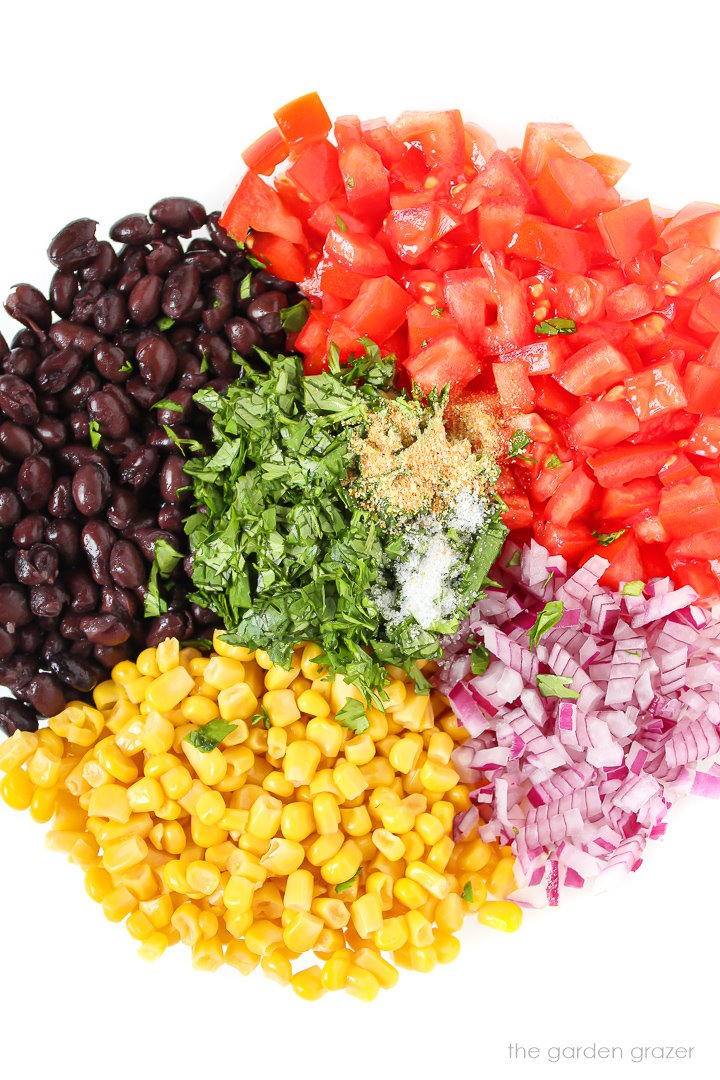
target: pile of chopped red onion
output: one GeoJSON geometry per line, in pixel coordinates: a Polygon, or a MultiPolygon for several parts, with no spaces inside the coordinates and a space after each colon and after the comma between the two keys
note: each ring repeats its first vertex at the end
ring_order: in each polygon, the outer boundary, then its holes
{"type": "Polygon", "coordinates": [[[464,782],[475,785],[470,808],[455,818],[455,838],[467,836],[477,824],[481,838],[510,844],[516,857],[517,890],[511,898],[530,905],[557,904],[560,886],[579,888],[593,879],[596,891],[603,891],[640,866],[646,843],[663,835],[670,804],[688,793],[720,798],[720,766],[709,762],[720,749],[720,617],[696,605],[697,595],[688,585],[676,590],[669,579],[628,583],[616,592],[598,583],[609,563],[597,555],[568,578],[566,563],[534,542],[522,550],[508,542],[492,573],[502,589],[489,588],[455,635],[446,639],[437,684],[472,737],[454,751],[454,764],[464,782]],[[548,602],[557,621],[531,645],[531,630],[548,602]],[[543,696],[538,686],[556,688],[562,696],[543,696]]]}

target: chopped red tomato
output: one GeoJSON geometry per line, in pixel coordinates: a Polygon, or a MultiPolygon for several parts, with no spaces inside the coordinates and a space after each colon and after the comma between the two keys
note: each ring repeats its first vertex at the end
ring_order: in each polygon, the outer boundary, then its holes
{"type": "Polygon", "coordinates": [[[580,133],[572,125],[561,123],[529,123],[526,128],[521,157],[521,167],[526,176],[532,180],[536,178],[545,162],[552,157],[569,154],[581,159],[592,155],[592,150],[580,133]]]}
{"type": "Polygon", "coordinates": [[[413,264],[437,241],[457,227],[459,220],[449,208],[436,203],[428,203],[392,210],[386,217],[383,228],[384,234],[391,249],[401,260],[413,264]]]}
{"type": "Polygon", "coordinates": [[[340,188],[342,181],[338,164],[338,149],[326,140],[326,138],[312,143],[303,150],[287,171],[286,175],[315,202],[323,203],[329,200],[340,188]]]}
{"type": "Polygon", "coordinates": [[[444,112],[404,112],[391,127],[392,133],[401,141],[407,143],[416,143],[422,150],[427,166],[431,168],[439,167],[455,177],[463,171],[465,159],[465,133],[461,114],[457,109],[444,112]]]}
{"type": "Polygon", "coordinates": [[[457,324],[447,309],[434,303],[431,298],[430,303],[423,301],[411,305],[407,311],[408,339],[408,352],[414,353],[435,338],[440,336],[452,329],[457,329],[457,324]]]}
{"type": "Polygon", "coordinates": [[[357,332],[357,335],[367,337],[376,342],[385,342],[403,324],[408,305],[407,293],[390,277],[385,276],[370,279],[363,282],[356,298],[338,317],[343,324],[357,332]]]}
{"type": "Polygon", "coordinates": [[[345,195],[350,209],[361,215],[380,216],[387,205],[389,193],[389,183],[387,173],[379,154],[363,141],[342,146],[339,153],[339,166],[345,190],[345,195]]]}
{"type": "Polygon", "coordinates": [[[717,459],[720,455],[720,418],[713,416],[703,416],[693,431],[691,436],[685,447],[686,452],[707,458],[717,459]]]}
{"type": "Polygon", "coordinates": [[[658,236],[656,221],[649,200],[645,199],[636,202],[628,203],[602,214],[598,218],[598,227],[608,253],[623,263],[628,263],[640,252],[651,247],[656,243],[658,236]]]}
{"type": "Polygon", "coordinates": [[[516,360],[493,363],[493,372],[499,396],[502,403],[508,410],[527,412],[533,408],[535,401],[535,391],[528,375],[527,367],[522,361],[516,360]]]}
{"type": "Polygon", "coordinates": [[[277,126],[268,131],[249,146],[241,155],[248,169],[259,175],[271,175],[277,166],[287,159],[289,152],[289,147],[278,127],[277,126]]]}
{"type": "Polygon", "coordinates": [[[247,241],[247,248],[253,255],[266,263],[268,268],[276,277],[290,281],[301,282],[306,277],[308,264],[305,252],[302,248],[282,238],[271,233],[253,232],[247,241]]]}
{"type": "Polygon", "coordinates": [[[293,145],[306,141],[324,139],[331,129],[332,123],[317,93],[312,92],[291,101],[275,112],[274,116],[279,129],[288,144],[293,145]]]}
{"type": "Polygon", "coordinates": [[[687,411],[691,413],[706,414],[712,414],[720,412],[720,369],[695,361],[690,361],[687,365],[683,381],[684,392],[687,399],[687,411]]]}
{"type": "Polygon", "coordinates": [[[639,421],[644,422],[662,414],[686,408],[687,402],[676,367],[671,363],[655,365],[641,372],[636,373],[625,379],[625,386],[627,399],[639,421]]]}
{"type": "Polygon", "coordinates": [[[661,238],[670,250],[686,245],[697,245],[720,250],[720,205],[701,202],[696,202],[688,205],[678,212],[663,229],[661,238]]]}
{"type": "Polygon", "coordinates": [[[588,236],[577,231],[550,224],[539,219],[527,217],[519,227],[515,236],[507,247],[512,253],[562,271],[583,274],[587,272],[589,261],[589,241],[588,236]]]}
{"type": "Polygon", "coordinates": [[[553,525],[567,527],[571,521],[585,512],[589,507],[593,499],[596,488],[593,481],[582,468],[576,468],[559,486],[557,490],[547,504],[545,510],[545,516],[553,525]]]}
{"type": "Polygon", "coordinates": [[[571,417],[571,425],[568,434],[571,444],[585,450],[601,449],[617,445],[639,430],[639,422],[629,403],[623,400],[612,401],[608,400],[592,401],[577,410],[571,417]]]}
{"type": "Polygon", "coordinates": [[[326,237],[323,254],[332,261],[364,277],[377,277],[390,273],[391,265],[385,250],[379,243],[365,235],[353,235],[336,228],[330,230],[326,237]]]}
{"type": "Polygon", "coordinates": [[[604,488],[612,488],[636,479],[657,476],[673,455],[674,446],[670,443],[650,446],[640,445],[627,445],[614,448],[590,458],[588,462],[594,473],[598,484],[604,488]]]}
{"type": "Polygon", "coordinates": [[[608,544],[599,543],[587,552],[583,562],[595,555],[599,555],[611,563],[600,580],[604,584],[614,589],[619,589],[623,582],[642,580],[645,574],[645,570],[642,559],[639,546],[631,533],[626,533],[608,544]]]}
{"type": "Polygon", "coordinates": [[[575,353],[568,359],[557,377],[559,383],[568,391],[577,396],[595,395],[616,386],[623,378],[631,374],[632,368],[625,355],[606,341],[598,340],[575,353]]]}
{"type": "Polygon", "coordinates": [[[220,219],[220,223],[236,241],[245,242],[249,228],[262,232],[270,233],[296,244],[303,244],[305,240],[300,221],[287,211],[277,193],[249,170],[241,182],[220,219]]]}
{"type": "Polygon", "coordinates": [[[558,225],[574,228],[602,212],[611,210],[620,205],[620,197],[613,187],[609,185],[595,168],[578,158],[568,155],[549,158],[541,170],[535,185],[535,193],[543,209],[551,221],[558,225]]]}
{"type": "Polygon", "coordinates": [[[684,292],[710,279],[720,268],[720,251],[696,245],[689,244],[669,252],[661,258],[660,269],[660,278],[678,292],[684,292]]]}
{"type": "Polygon", "coordinates": [[[614,524],[629,524],[640,515],[656,514],[659,504],[661,488],[657,481],[651,478],[632,480],[624,484],[603,491],[601,506],[601,519],[614,524]]]}
{"type": "Polygon", "coordinates": [[[566,528],[545,520],[533,522],[533,530],[536,538],[551,554],[563,556],[570,565],[578,565],[582,557],[596,542],[591,532],[585,524],[575,524],[566,528]]]}
{"type": "Polygon", "coordinates": [[[511,530],[521,530],[530,528],[533,522],[533,514],[530,502],[527,496],[517,492],[502,495],[508,509],[502,514],[503,523],[511,530]]]}
{"type": "Polygon", "coordinates": [[[658,512],[658,516],[669,536],[674,539],[689,537],[720,528],[720,500],[710,477],[697,477],[689,483],[676,485],[662,490],[658,512]]]}
{"type": "Polygon", "coordinates": [[[495,151],[486,163],[480,168],[477,176],[468,185],[462,185],[456,197],[464,215],[475,209],[489,203],[495,204],[500,200],[506,200],[514,204],[521,204],[525,209],[532,200],[532,193],[528,182],[509,156],[501,151],[495,151]]]}
{"type": "Polygon", "coordinates": [[[453,330],[441,337],[436,338],[407,359],[404,366],[410,378],[426,392],[434,387],[441,388],[447,385],[457,391],[462,390],[478,374],[479,364],[474,354],[460,335],[453,330]]]}

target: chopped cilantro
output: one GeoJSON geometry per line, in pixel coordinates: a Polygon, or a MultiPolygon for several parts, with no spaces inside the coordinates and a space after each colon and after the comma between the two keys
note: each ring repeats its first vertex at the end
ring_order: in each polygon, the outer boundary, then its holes
{"type": "Polygon", "coordinates": [[[346,703],[335,715],[335,720],[342,726],[352,731],[357,735],[369,729],[370,724],[366,714],[365,706],[360,702],[354,699],[348,699],[346,703]]]}
{"type": "Polygon", "coordinates": [[[537,677],[537,683],[538,689],[543,697],[555,697],[561,699],[578,699],[580,695],[576,690],[572,689],[572,679],[569,677],[563,677],[550,674],[539,674],[537,677]]]}
{"type": "Polygon", "coordinates": [[[167,398],[163,398],[151,406],[151,409],[165,409],[172,412],[181,413],[183,412],[183,406],[178,403],[167,398]]]}
{"type": "Polygon", "coordinates": [[[124,363],[119,370],[120,373],[128,373],[133,371],[133,366],[129,359],[124,362],[124,363]]]}
{"type": "Polygon", "coordinates": [[[245,258],[247,263],[255,269],[260,270],[267,270],[269,265],[267,261],[260,257],[247,253],[246,252],[245,258]]]}
{"type": "Polygon", "coordinates": [[[183,456],[185,456],[185,451],[183,448],[186,444],[191,452],[202,452],[204,448],[201,443],[196,440],[189,438],[181,438],[167,425],[163,425],[164,430],[173,443],[177,446],[183,456]]]}
{"type": "Polygon", "coordinates": [[[335,218],[337,226],[345,233],[348,231],[346,223],[342,219],[339,214],[336,213],[336,218],[335,218]]]}
{"type": "Polygon", "coordinates": [[[243,358],[236,350],[232,349],[231,352],[231,360],[234,365],[239,366],[243,366],[243,358]]]}
{"type": "Polygon", "coordinates": [[[521,554],[519,549],[512,553],[506,564],[506,568],[515,567],[521,565],[521,554]]]}
{"type": "Polygon", "coordinates": [[[96,420],[92,419],[89,424],[89,435],[92,448],[96,448],[100,445],[101,439],[101,434],[98,422],[96,420]]]}
{"type": "Polygon", "coordinates": [[[550,469],[555,469],[561,466],[563,463],[556,454],[552,454],[545,462],[545,468],[550,469]]]}
{"type": "Polygon", "coordinates": [[[280,317],[283,328],[286,332],[296,333],[303,329],[310,315],[310,304],[305,298],[298,303],[280,310],[280,317]]]}
{"type": "Polygon", "coordinates": [[[167,316],[162,316],[156,320],[156,325],[157,329],[161,331],[165,331],[171,328],[174,324],[175,320],[167,316]]]}
{"type": "Polygon", "coordinates": [[[490,655],[488,650],[483,644],[478,644],[473,650],[471,654],[471,670],[472,674],[481,676],[485,674],[489,665],[490,659],[490,655]]]}
{"type": "Polygon", "coordinates": [[[201,347],[200,352],[201,356],[200,371],[202,373],[209,371],[209,365],[207,357],[204,348],[201,347]]]}
{"type": "Polygon", "coordinates": [[[467,881],[462,891],[461,896],[462,900],[470,904],[474,903],[474,897],[472,885],[471,881],[467,881]]]}
{"type": "Polygon", "coordinates": [[[199,727],[190,732],[184,739],[203,753],[209,753],[214,749],[230,734],[237,729],[237,725],[224,720],[218,717],[199,727]]]}
{"type": "Polygon", "coordinates": [[[551,582],[555,574],[555,570],[551,570],[548,575],[548,576],[543,584],[542,588],[543,592],[551,582]]]}
{"type": "Polygon", "coordinates": [[[534,649],[541,637],[559,623],[562,618],[564,611],[564,605],[562,601],[549,601],[538,615],[532,628],[528,631],[528,635],[531,649],[534,649]]]}
{"type": "Polygon", "coordinates": [[[353,177],[349,177],[347,183],[347,187],[351,189],[353,189],[355,185],[355,181],[353,177]]]}
{"type": "Polygon", "coordinates": [[[534,333],[540,335],[553,336],[561,334],[571,334],[577,332],[577,327],[575,321],[571,319],[559,317],[555,317],[543,321],[534,327],[534,333]]]}
{"type": "Polygon", "coordinates": [[[240,300],[250,299],[251,295],[252,272],[248,272],[240,283],[239,296],[240,300]]]}
{"type": "Polygon", "coordinates": [[[156,617],[168,611],[167,601],[160,595],[158,580],[158,568],[157,563],[153,563],[150,572],[147,589],[144,599],[144,617],[156,617]]]}
{"type": "Polygon", "coordinates": [[[445,308],[437,306],[432,309],[431,315],[440,318],[445,313],[445,308]]]}
{"type": "Polygon", "coordinates": [[[511,459],[519,458],[523,458],[522,451],[532,442],[526,433],[519,429],[514,431],[511,437],[508,448],[507,457],[511,459]]]}
{"type": "Polygon", "coordinates": [[[421,344],[422,349],[423,348],[426,348],[428,345],[428,340],[426,339],[424,339],[421,344]]]}
{"type": "Polygon", "coordinates": [[[609,546],[624,535],[627,531],[626,529],[622,529],[615,532],[607,533],[593,531],[592,535],[597,539],[599,544],[604,547],[609,546]]]}
{"type": "Polygon", "coordinates": [[[212,641],[209,639],[199,638],[201,639],[183,639],[181,643],[183,648],[195,648],[204,651],[208,651],[212,649],[212,641]]]}
{"type": "Polygon", "coordinates": [[[635,580],[624,583],[621,594],[631,596],[640,596],[644,592],[645,586],[645,582],[638,580],[635,580]]]}
{"type": "Polygon", "coordinates": [[[358,881],[361,872],[359,868],[358,871],[349,879],[335,886],[335,892],[339,894],[352,888],[354,884],[358,881]]]}
{"type": "Polygon", "coordinates": [[[221,307],[222,303],[221,299],[217,298],[212,302],[212,307],[215,309],[221,307]]]}
{"type": "Polygon", "coordinates": [[[154,553],[154,562],[157,566],[161,577],[169,577],[184,558],[183,554],[172,547],[172,545],[161,537],[156,542],[154,553]]]}
{"type": "Polygon", "coordinates": [[[270,719],[266,710],[263,706],[258,714],[254,715],[251,720],[251,726],[256,726],[262,723],[265,728],[269,729],[271,725],[270,719]]]}

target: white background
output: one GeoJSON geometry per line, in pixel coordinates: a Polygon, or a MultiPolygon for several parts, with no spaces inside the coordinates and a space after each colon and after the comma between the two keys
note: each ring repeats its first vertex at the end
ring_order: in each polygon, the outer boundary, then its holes
{"type": "MultiPolygon", "coordinates": [[[[47,287],[51,270],[43,254],[51,237],[67,220],[84,215],[99,219],[102,236],[113,221],[168,194],[191,194],[211,209],[224,203],[240,174],[242,148],[271,125],[273,109],[296,95],[317,88],[331,114],[393,115],[406,108],[458,107],[506,143],[519,144],[527,119],[575,122],[596,151],[616,154],[635,163],[620,187],[625,194],[672,207],[697,198],[720,201],[716,105],[718,17],[709,4],[589,3],[365,0],[361,3],[251,2],[25,2],[1,8],[0,293],[21,280],[47,287]]],[[[353,1080],[373,1072],[382,1080],[405,1072],[417,1080],[444,1077],[708,1076],[717,1073],[717,898],[720,893],[719,807],[699,800],[672,812],[668,838],[652,850],[640,872],[611,896],[577,896],[560,910],[530,913],[520,932],[508,938],[468,924],[459,961],[426,977],[403,973],[398,987],[368,1008],[341,994],[309,1006],[257,974],[247,981],[229,969],[210,976],[194,972],[184,948],[173,949],[154,967],[141,963],[124,928],[109,925],[84,893],[81,872],[43,849],[43,831],[25,816],[0,807],[0,1074],[27,1075],[169,1076],[176,1080],[215,1074],[353,1080]],[[517,1063],[507,1058],[509,1041],[540,1047],[603,1044],[624,1048],[624,1063],[517,1063]],[[630,1064],[632,1046],[694,1045],[692,1062],[630,1064]]],[[[13,331],[3,311],[0,326],[9,338],[13,331]]]]}

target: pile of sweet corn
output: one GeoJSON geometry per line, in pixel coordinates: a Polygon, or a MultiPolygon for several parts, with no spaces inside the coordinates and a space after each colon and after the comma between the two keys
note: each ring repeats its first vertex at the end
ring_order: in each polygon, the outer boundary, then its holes
{"type": "Polygon", "coordinates": [[[314,643],[297,647],[290,671],[273,664],[266,653],[228,645],[216,634],[211,656],[170,639],[113,668],[112,678],[94,689],[95,708],[73,701],[36,734],[18,732],[0,746],[1,795],[10,808],[29,809],[36,822],[53,822],[46,844],[85,869],[86,890],[112,922],[124,920],[143,957],[154,959],[179,940],[190,946],[195,967],[212,971],[225,963],[248,975],[258,964],[265,973],[309,1001],[341,988],[366,1001],[397,982],[397,966],[425,972],[455,958],[460,948],[455,933],[471,911],[487,926],[511,932],[520,925],[521,908],[504,898],[515,886],[510,851],[472,837],[455,844],[452,837],[453,816],[469,805],[468,791],[451,764],[451,750],[467,737],[440,695],[419,696],[400,669],[390,668],[385,711],[365,706],[358,734],[333,718],[350,699],[360,700],[359,692],[339,675],[329,681],[314,659],[321,651],[314,643]],[[216,747],[188,735],[213,732],[226,733],[216,747]],[[305,953],[313,953],[320,963],[302,964],[305,953]]]}

